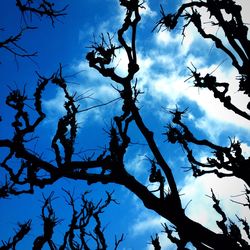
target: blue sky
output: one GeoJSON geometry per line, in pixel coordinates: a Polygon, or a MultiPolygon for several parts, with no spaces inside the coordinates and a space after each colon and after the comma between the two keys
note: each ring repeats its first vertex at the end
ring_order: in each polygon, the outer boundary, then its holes
{"type": "MultiPolygon", "coordinates": [[[[167,144],[163,135],[165,125],[172,119],[166,110],[179,106],[182,110],[189,106],[189,112],[184,121],[199,138],[206,138],[218,144],[229,145],[229,137],[240,139],[245,156],[250,155],[250,131],[249,122],[227,110],[213,96],[208,90],[194,88],[191,81],[184,81],[190,76],[187,68],[194,64],[203,74],[213,72],[220,81],[229,81],[232,85],[231,91],[234,101],[240,106],[249,101],[237,91],[235,78],[237,74],[231,66],[231,62],[209,42],[200,38],[194,27],[190,26],[187,30],[187,35],[182,44],[181,29],[171,32],[151,32],[159,17],[159,3],[166,7],[166,1],[150,1],[144,3],[146,8],[141,10],[142,20],[139,26],[137,44],[140,70],[136,75],[139,87],[144,93],[139,99],[138,105],[147,125],[154,131],[157,142],[167,161],[171,165],[178,185],[184,194],[182,198],[184,206],[192,199],[186,211],[192,218],[203,223],[213,230],[217,230],[215,220],[218,216],[214,213],[211,200],[204,195],[209,195],[211,186],[227,208],[226,212],[234,219],[235,213],[250,218],[244,207],[229,203],[230,195],[238,195],[244,188],[243,182],[233,179],[219,180],[213,176],[207,176],[194,180],[189,172],[185,173],[182,167],[189,166],[181,146],[167,144]]],[[[49,21],[34,16],[31,23],[39,29],[25,32],[19,43],[31,52],[37,51],[38,55],[32,60],[16,58],[6,51],[0,50],[0,82],[1,86],[0,99],[0,114],[5,122],[0,123],[1,139],[12,132],[7,124],[13,119],[11,111],[4,105],[5,98],[8,94],[9,88],[24,88],[31,97],[36,85],[36,71],[42,75],[49,76],[56,71],[61,63],[71,91],[91,97],[83,99],[80,103],[82,109],[109,101],[118,97],[118,93],[111,87],[112,81],[102,77],[95,71],[89,68],[85,56],[92,42],[102,33],[116,34],[124,18],[124,9],[119,6],[118,1],[110,0],[72,0],[67,10],[67,16],[59,18],[54,28],[49,21]]],[[[32,218],[34,230],[23,243],[27,250],[31,239],[41,231],[40,212],[42,193],[49,194],[53,189],[59,197],[54,204],[59,219],[70,213],[63,198],[62,186],[75,192],[77,197],[85,189],[92,190],[92,198],[97,200],[105,194],[105,190],[115,190],[114,197],[121,205],[112,204],[103,215],[103,220],[107,225],[106,234],[112,247],[115,233],[118,237],[123,233],[127,236],[120,249],[151,249],[149,244],[150,236],[161,231],[161,223],[166,222],[154,213],[146,210],[138,199],[122,187],[111,185],[103,185],[86,186],[85,182],[62,180],[54,185],[43,190],[37,190],[35,195],[24,195],[5,200],[0,200],[0,234],[3,240],[7,240],[12,234],[17,222],[32,218]]],[[[90,155],[95,151],[99,153],[103,147],[108,145],[108,134],[104,131],[109,129],[113,115],[119,113],[122,103],[118,101],[106,106],[79,114],[78,119],[80,127],[76,144],[78,151],[90,155]]],[[[50,87],[43,99],[44,108],[47,113],[47,120],[41,124],[36,135],[40,135],[39,141],[31,142],[30,147],[40,153],[48,160],[52,157],[49,141],[55,133],[57,119],[63,115],[64,94],[54,87],[50,87]]],[[[127,169],[143,183],[153,189],[147,181],[150,165],[146,158],[151,156],[145,142],[133,126],[131,132],[132,144],[125,159],[127,169]]],[[[0,23],[5,30],[1,34],[1,39],[20,30],[24,25],[24,21],[15,7],[15,1],[1,2],[0,23]]],[[[125,74],[127,67],[125,52],[119,51],[113,63],[120,74],[125,74]]],[[[59,241],[68,222],[65,220],[60,226],[54,242],[59,241]]],[[[200,159],[206,159],[207,149],[193,148],[200,159]]],[[[167,1],[169,10],[174,10],[180,1],[167,1]]],[[[168,240],[161,235],[163,249],[170,249],[168,240]]],[[[209,24],[207,29],[216,32],[209,24]]],[[[1,181],[5,177],[1,173],[1,181]]],[[[68,2],[62,1],[62,6],[68,2]]],[[[223,38],[223,34],[217,34],[223,38]]]]}

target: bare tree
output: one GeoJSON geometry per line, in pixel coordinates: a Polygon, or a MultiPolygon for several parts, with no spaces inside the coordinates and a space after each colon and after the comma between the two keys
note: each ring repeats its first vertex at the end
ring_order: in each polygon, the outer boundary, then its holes
{"type": "MultiPolygon", "coordinates": [[[[77,115],[81,110],[78,103],[81,96],[69,93],[61,65],[58,71],[47,77],[38,74],[38,82],[34,95],[34,103],[32,117],[25,107],[28,96],[19,90],[12,90],[6,99],[6,104],[15,111],[14,120],[11,125],[14,131],[12,138],[4,138],[0,140],[0,147],[9,150],[0,165],[6,174],[6,182],[2,185],[0,194],[2,198],[23,193],[33,193],[35,187],[43,187],[50,185],[63,178],[86,181],[89,185],[96,183],[114,183],[125,187],[137,196],[143,203],[145,207],[154,211],[160,216],[172,223],[178,237],[173,236],[167,225],[163,225],[164,231],[169,239],[180,249],[185,249],[188,242],[198,249],[249,249],[249,244],[242,238],[239,226],[233,223],[225,224],[229,220],[219,205],[219,201],[213,192],[211,197],[214,203],[214,208],[222,218],[217,224],[221,232],[217,233],[196,222],[188,217],[182,204],[177,184],[170,165],[162,153],[154,136],[154,132],[150,130],[141,114],[138,104],[138,96],[143,93],[137,88],[136,74],[140,69],[137,58],[136,34],[141,18],[140,12],[144,3],[137,0],[120,1],[120,5],[125,8],[125,18],[121,27],[117,32],[117,39],[101,34],[99,42],[95,42],[90,46],[91,50],[86,56],[89,66],[95,69],[104,77],[112,79],[117,86],[117,91],[122,101],[122,108],[119,114],[114,117],[109,132],[109,144],[97,157],[93,155],[79,161],[74,157],[78,128],[77,115]],[[30,138],[32,134],[46,118],[42,103],[42,97],[49,84],[54,84],[63,91],[65,98],[65,115],[58,120],[56,132],[50,144],[54,154],[51,160],[46,160],[41,156],[29,149],[30,138]],[[156,192],[150,190],[126,170],[124,158],[131,143],[129,128],[133,125],[144,138],[153,157],[150,161],[151,169],[148,175],[149,181],[158,185],[159,196],[156,192]],[[112,63],[118,50],[124,50],[128,61],[128,70],[126,75],[122,76],[117,73],[112,63]],[[163,189],[166,184],[169,188],[168,193],[163,189]]],[[[180,18],[184,18],[183,35],[186,28],[191,22],[195,25],[199,33],[206,39],[211,39],[215,44],[217,48],[221,50],[231,59],[233,67],[237,68],[239,75],[239,90],[249,97],[249,41],[247,37],[247,28],[242,20],[240,7],[230,0],[192,1],[184,4],[173,14],[166,15],[161,5],[161,11],[162,17],[157,23],[154,30],[163,29],[171,30],[176,26],[180,18]],[[200,8],[205,8],[218,21],[212,25],[219,25],[223,30],[228,40],[228,45],[223,44],[220,38],[213,34],[207,34],[202,27],[200,8]],[[231,21],[225,20],[222,14],[223,10],[232,15],[231,21]]],[[[219,177],[234,176],[243,180],[249,191],[249,160],[243,156],[240,142],[232,140],[228,147],[219,146],[205,139],[197,139],[181,119],[187,110],[181,111],[177,109],[170,112],[173,116],[173,124],[169,124],[165,133],[169,142],[173,143],[177,142],[181,144],[185,150],[195,178],[211,172],[219,177]],[[214,152],[214,158],[208,158],[206,163],[199,162],[193,154],[190,144],[208,147],[214,152]]],[[[201,77],[196,68],[191,71],[195,86],[207,88],[224,104],[226,108],[249,121],[249,114],[232,103],[228,92],[229,82],[220,83],[210,74],[201,77]]],[[[100,227],[100,220],[96,213],[104,208],[106,203],[96,206],[83,199],[84,209],[92,209],[93,215],[97,225],[95,235],[82,232],[82,236],[87,235],[93,238],[102,250],[107,246],[100,227]]],[[[72,207],[73,215],[69,230],[65,235],[64,242],[62,248],[68,243],[72,249],[77,249],[78,245],[74,241],[71,230],[77,223],[78,216],[82,216],[83,212],[77,213],[74,207],[73,198],[69,195],[68,203],[72,207]]],[[[48,219],[51,223],[50,233],[58,222],[50,205],[45,205],[42,210],[48,209],[49,215],[42,214],[43,220],[48,219]]],[[[158,235],[150,240],[155,249],[161,249],[158,235]]],[[[44,235],[38,239],[53,245],[50,235],[44,235]]],[[[242,218],[238,218],[245,230],[249,234],[249,224],[242,218]]],[[[87,224],[88,217],[84,217],[81,223],[87,224]]],[[[85,245],[83,236],[82,241],[83,249],[89,249],[85,245]]],[[[249,109],[249,103],[246,108],[249,109]]]]}

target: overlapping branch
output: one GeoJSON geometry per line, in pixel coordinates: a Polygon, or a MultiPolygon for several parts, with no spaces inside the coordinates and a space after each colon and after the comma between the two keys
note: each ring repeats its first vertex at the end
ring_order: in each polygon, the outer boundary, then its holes
{"type": "Polygon", "coordinates": [[[250,158],[244,157],[242,153],[241,143],[236,140],[231,140],[229,147],[225,147],[219,146],[205,139],[201,140],[196,138],[186,125],[182,121],[182,117],[186,111],[180,111],[177,109],[171,112],[173,116],[172,122],[177,126],[173,126],[172,124],[167,125],[167,132],[163,134],[166,134],[168,142],[174,143],[178,142],[182,145],[187,154],[187,157],[191,165],[190,171],[192,169],[194,177],[197,177],[208,173],[212,173],[216,174],[219,178],[231,176],[237,177],[245,181],[248,186],[250,185],[249,172],[249,168],[250,158]],[[214,156],[215,157],[208,157],[206,163],[200,161],[196,159],[190,146],[190,144],[202,146],[207,150],[207,148],[211,150],[214,156]]]}

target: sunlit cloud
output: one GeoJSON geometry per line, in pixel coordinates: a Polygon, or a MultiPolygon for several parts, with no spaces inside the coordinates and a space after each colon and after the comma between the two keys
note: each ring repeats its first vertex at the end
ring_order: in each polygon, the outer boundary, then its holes
{"type": "Polygon", "coordinates": [[[245,218],[250,219],[249,209],[243,206],[231,201],[234,200],[238,202],[246,203],[245,197],[243,193],[245,189],[243,181],[234,177],[231,177],[219,179],[214,175],[207,175],[194,179],[194,177],[190,175],[187,175],[184,180],[184,183],[180,193],[184,194],[181,196],[183,204],[186,208],[186,214],[192,219],[206,226],[210,229],[215,231],[220,232],[220,230],[216,224],[216,220],[222,220],[221,216],[214,210],[213,205],[214,204],[211,198],[207,196],[211,196],[211,187],[216,197],[221,201],[220,205],[226,214],[227,217],[234,221],[238,223],[235,214],[241,218],[245,218]]]}
{"type": "Polygon", "coordinates": [[[157,14],[157,12],[152,10],[150,7],[149,1],[148,1],[144,3],[143,4],[141,9],[140,7],[140,13],[143,18],[147,17],[151,18],[156,16],[157,14]]]}
{"type": "Polygon", "coordinates": [[[147,154],[138,152],[134,158],[126,164],[127,168],[128,171],[132,174],[136,176],[138,176],[145,175],[145,174],[147,171],[147,167],[145,166],[146,162],[146,155],[147,154]]]}
{"type": "Polygon", "coordinates": [[[147,214],[147,212],[143,213],[141,213],[136,220],[135,224],[134,222],[132,228],[132,232],[135,237],[138,236],[142,235],[146,232],[149,232],[157,230],[161,230],[161,223],[164,223],[166,220],[163,218],[159,216],[156,216],[151,214],[147,214]]]}
{"type": "Polygon", "coordinates": [[[244,157],[250,157],[250,146],[247,144],[243,142],[241,142],[242,153],[244,157]]]}

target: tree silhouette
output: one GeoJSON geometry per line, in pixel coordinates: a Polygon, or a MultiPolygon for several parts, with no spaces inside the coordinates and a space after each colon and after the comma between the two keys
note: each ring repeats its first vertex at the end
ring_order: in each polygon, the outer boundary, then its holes
{"type": "MultiPolygon", "coordinates": [[[[197,249],[250,249],[248,242],[242,238],[241,227],[231,221],[220,206],[220,202],[211,189],[211,198],[214,203],[213,208],[223,219],[217,222],[220,233],[215,232],[188,217],[181,201],[180,194],[172,169],[155,138],[154,133],[145,122],[139,108],[139,96],[143,94],[137,86],[136,73],[140,70],[136,39],[144,3],[137,0],[125,0],[119,2],[125,9],[125,18],[115,38],[108,33],[103,33],[99,36],[100,41],[92,43],[86,57],[89,67],[93,68],[105,78],[111,78],[123,104],[119,114],[113,117],[108,133],[109,143],[98,156],[92,155],[80,161],[75,157],[77,135],[79,128],[77,117],[78,113],[88,111],[80,108],[79,102],[82,96],[70,93],[61,64],[56,72],[47,77],[37,73],[38,81],[33,95],[34,101],[32,109],[27,109],[26,103],[29,98],[24,91],[13,89],[6,98],[6,105],[14,110],[14,118],[11,124],[13,131],[12,137],[6,138],[1,134],[0,145],[4,155],[1,167],[6,176],[6,181],[0,188],[1,198],[35,192],[35,187],[43,188],[54,183],[63,178],[86,181],[90,185],[97,183],[114,183],[125,187],[139,198],[146,208],[154,211],[173,225],[173,231],[164,223],[163,228],[166,235],[179,249],[187,249],[187,244],[191,243],[197,249]],[[47,118],[43,106],[43,98],[49,85],[54,85],[64,93],[65,100],[64,104],[65,114],[58,120],[55,134],[48,144],[54,153],[49,160],[29,149],[33,134],[47,118]],[[148,176],[149,182],[158,185],[157,190],[150,190],[128,171],[125,164],[125,157],[131,144],[131,127],[135,128],[144,138],[153,157],[149,160],[151,167],[148,176]],[[119,50],[124,50],[128,63],[128,69],[125,76],[119,75],[113,62],[119,50]],[[174,230],[179,237],[172,235],[174,230]],[[168,191],[164,190],[167,185],[168,191]]],[[[241,17],[241,7],[231,0],[206,0],[202,1],[192,1],[182,4],[175,13],[165,15],[164,6],[160,6],[161,18],[156,24],[152,32],[168,32],[176,27],[183,17],[183,36],[185,36],[185,29],[192,23],[203,38],[212,40],[216,47],[228,57],[239,74],[238,82],[239,88],[243,95],[250,96],[249,81],[250,68],[248,30],[241,17]],[[203,26],[202,13],[205,8],[213,19],[212,24],[221,28],[225,32],[226,42],[214,34],[207,33],[203,26]],[[224,11],[231,16],[230,20],[224,18],[224,11]]],[[[206,139],[197,138],[183,121],[183,117],[189,110],[181,110],[177,107],[169,112],[173,117],[172,122],[166,126],[166,131],[162,134],[171,143],[179,143],[186,153],[194,177],[213,173],[219,178],[233,176],[243,180],[247,186],[245,192],[247,200],[245,205],[249,207],[249,195],[250,175],[249,168],[250,158],[246,158],[242,153],[241,142],[232,138],[228,147],[215,144],[206,139]],[[200,162],[195,156],[192,150],[192,145],[209,148],[213,152],[213,157],[207,157],[207,163],[200,162]]],[[[67,202],[72,209],[72,219],[60,249],[89,249],[87,237],[95,241],[97,249],[107,249],[99,215],[113,200],[108,192],[106,201],[95,204],[86,199],[86,192],[82,197],[82,207],[80,211],[76,211],[74,198],[69,191],[65,191],[68,197],[67,202]],[[86,228],[92,218],[96,224],[93,232],[87,232],[86,228]],[[80,235],[77,243],[75,236],[77,229],[80,235]]],[[[194,80],[194,86],[210,90],[223,104],[225,108],[249,121],[249,101],[244,110],[232,102],[229,91],[230,83],[226,78],[224,82],[220,82],[210,73],[202,76],[195,67],[189,69],[194,80]]],[[[43,221],[44,233],[36,238],[33,244],[33,249],[41,249],[47,243],[51,249],[57,249],[52,239],[56,225],[61,222],[56,216],[52,206],[53,194],[44,199],[41,217],[43,221]]],[[[21,12],[49,16],[53,25],[56,18],[64,14],[65,8],[56,11],[53,4],[43,0],[36,9],[31,6],[33,0],[23,4],[17,0],[17,6],[21,12]]],[[[16,244],[30,231],[31,221],[19,225],[17,233],[8,242],[4,242],[1,249],[14,249],[16,244]]],[[[249,239],[249,226],[245,218],[238,218],[249,239]]],[[[154,249],[161,249],[159,237],[157,236],[150,238],[154,249]]],[[[124,236],[114,242],[116,250],[124,236]]],[[[16,45],[15,40],[6,43],[8,47],[12,43],[16,45]]],[[[18,52],[12,51],[16,56],[18,52]]]]}

